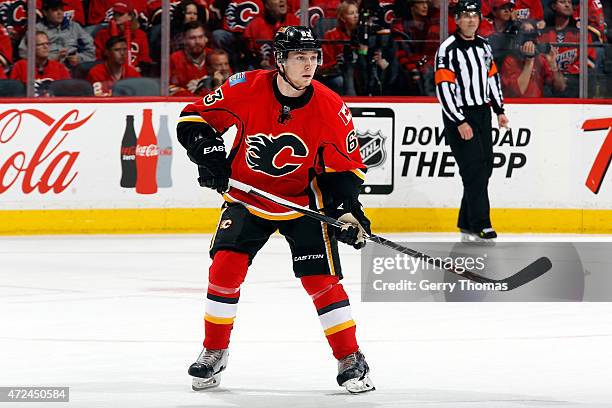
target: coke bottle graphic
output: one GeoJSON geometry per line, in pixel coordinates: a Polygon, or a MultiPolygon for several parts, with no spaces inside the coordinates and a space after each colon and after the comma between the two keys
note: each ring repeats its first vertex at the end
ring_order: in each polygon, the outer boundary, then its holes
{"type": "Polygon", "coordinates": [[[152,109],[143,109],[143,123],[137,140],[136,153],[136,165],[137,171],[136,188],[136,192],[140,194],[153,194],[157,192],[156,172],[158,157],[158,151],[157,142],[152,123],[152,109]]]}
{"type": "Polygon", "coordinates": [[[172,143],[168,127],[168,115],[160,115],[160,125],[157,136],[159,150],[158,148],[157,182],[158,188],[168,188],[172,186],[171,170],[172,158],[172,143]]]}
{"type": "Polygon", "coordinates": [[[120,152],[122,174],[120,183],[121,187],[128,188],[134,188],[136,185],[136,147],[137,141],[134,126],[134,115],[126,115],[126,125],[121,144],[121,154],[120,152]]]}

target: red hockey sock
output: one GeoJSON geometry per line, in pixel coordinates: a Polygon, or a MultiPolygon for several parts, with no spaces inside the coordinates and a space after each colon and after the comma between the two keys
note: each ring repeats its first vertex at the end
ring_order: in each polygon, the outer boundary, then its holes
{"type": "Polygon", "coordinates": [[[325,334],[328,341],[332,349],[334,357],[338,360],[358,350],[358,346],[355,333],[356,331],[356,325],[352,318],[348,297],[343,287],[339,282],[338,277],[326,275],[302,276],[301,281],[308,294],[312,297],[315,306],[325,334]]]}
{"type": "Polygon", "coordinates": [[[240,287],[245,278],[248,266],[248,255],[232,251],[220,250],[215,255],[209,271],[209,281],[205,311],[205,338],[203,344],[207,349],[226,349],[229,344],[230,336],[236,314],[240,293],[240,287]]]}

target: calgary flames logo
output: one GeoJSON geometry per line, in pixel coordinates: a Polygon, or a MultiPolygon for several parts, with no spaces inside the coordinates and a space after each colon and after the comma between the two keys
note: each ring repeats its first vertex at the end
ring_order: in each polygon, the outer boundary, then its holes
{"type": "Polygon", "coordinates": [[[392,24],[395,19],[394,8],[394,6],[395,2],[392,2],[388,3],[381,3],[381,5],[383,12],[383,17],[385,24],[390,25],[392,24]]]}
{"type": "Polygon", "coordinates": [[[246,137],[247,148],[246,155],[247,165],[253,170],[275,177],[282,177],[295,171],[302,165],[304,160],[308,155],[308,149],[303,141],[296,135],[289,133],[284,133],[275,137],[260,133],[246,137]]]}
{"type": "Polygon", "coordinates": [[[12,31],[17,28],[25,26],[27,18],[26,3],[24,0],[15,0],[13,1],[4,1],[0,6],[0,21],[2,25],[12,31]]]}
{"type": "Polygon", "coordinates": [[[228,25],[231,30],[239,29],[244,30],[250,21],[254,19],[260,12],[259,6],[255,2],[245,1],[247,2],[239,3],[233,2],[228,5],[226,13],[226,17],[228,25]]]}

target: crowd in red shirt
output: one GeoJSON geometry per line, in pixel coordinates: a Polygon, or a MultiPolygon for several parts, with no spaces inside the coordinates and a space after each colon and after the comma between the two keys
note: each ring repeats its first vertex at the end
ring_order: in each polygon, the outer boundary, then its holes
{"type": "MultiPolygon", "coordinates": [[[[341,78],[342,86],[333,88],[341,93],[371,95],[429,95],[433,93],[432,67],[440,36],[440,0],[309,0],[308,22],[323,40],[324,63],[319,72],[319,79],[331,85],[341,78]]],[[[206,93],[232,72],[261,68],[272,70],[275,66],[271,43],[274,33],[283,25],[299,25],[300,0],[171,0],[170,94],[180,96],[206,93]]],[[[570,0],[481,0],[482,18],[479,34],[490,41],[508,96],[542,96],[553,82],[551,74],[555,69],[567,79],[570,90],[572,80],[579,72],[579,47],[571,44],[579,42],[580,8],[570,0]],[[539,36],[533,40],[536,54],[528,65],[533,67],[534,83],[525,88],[517,85],[517,70],[523,72],[524,57],[516,37],[523,21],[532,22],[539,36]],[[539,44],[555,44],[547,53],[539,44]],[[554,56],[555,64],[551,67],[550,56],[554,56]]],[[[45,8],[60,1],[65,20],[89,26],[95,47],[96,63],[75,67],[51,58],[37,68],[36,79],[39,83],[70,78],[86,79],[93,85],[95,95],[111,95],[114,83],[122,79],[141,76],[160,77],[160,20],[161,0],[93,0],[86,3],[74,0],[37,0],[38,16],[43,22],[45,8]],[[108,48],[111,42],[126,52],[108,48]],[[117,45],[117,38],[123,39],[124,45],[117,45]]],[[[25,79],[25,62],[18,59],[17,46],[25,34],[27,0],[0,0],[0,78],[25,79]]],[[[589,44],[607,44],[604,5],[600,0],[588,0],[588,18],[589,44]]],[[[588,52],[589,68],[602,70],[603,48],[590,47],[588,52]]],[[[451,35],[456,29],[453,10],[458,0],[449,0],[448,31],[451,35]]],[[[42,86],[40,95],[46,94],[42,86]]]]}

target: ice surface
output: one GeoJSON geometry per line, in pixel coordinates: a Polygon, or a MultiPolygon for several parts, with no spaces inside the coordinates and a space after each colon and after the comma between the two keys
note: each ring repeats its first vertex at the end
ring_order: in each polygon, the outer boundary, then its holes
{"type": "MultiPolygon", "coordinates": [[[[612,303],[360,303],[359,253],[348,247],[341,247],[345,280],[357,326],[360,345],[369,362],[377,391],[362,395],[348,395],[335,383],[336,365],[324,337],[312,303],[292,273],[287,243],[276,235],[256,257],[243,288],[231,346],[229,365],[219,389],[201,393],[191,391],[187,367],[200,354],[203,331],[203,303],[207,279],[209,235],[98,236],[0,237],[0,386],[70,386],[70,403],[26,404],[22,406],[115,407],[356,407],[612,407],[612,303]]],[[[424,235],[392,235],[393,239],[424,239],[424,235]]],[[[431,240],[449,238],[443,235],[430,235],[431,240]]]]}

